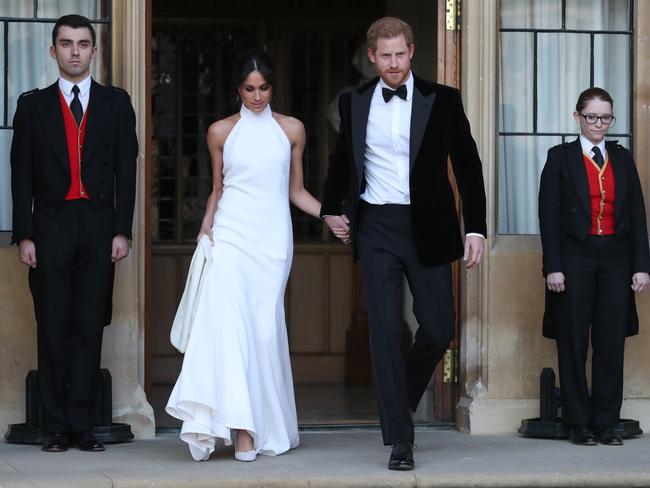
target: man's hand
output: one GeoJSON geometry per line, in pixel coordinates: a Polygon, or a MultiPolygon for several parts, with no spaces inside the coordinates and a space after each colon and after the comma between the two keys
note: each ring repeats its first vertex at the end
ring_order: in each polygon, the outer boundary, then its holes
{"type": "Polygon", "coordinates": [[[485,238],[478,236],[466,236],[465,239],[464,253],[463,260],[467,269],[473,268],[480,263],[483,254],[485,238]]]}
{"type": "Polygon", "coordinates": [[[112,262],[116,262],[128,256],[129,252],[128,239],[125,235],[118,234],[113,238],[112,243],[112,249],[111,258],[112,262]]]}
{"type": "Polygon", "coordinates": [[[325,222],[336,237],[340,239],[346,244],[350,244],[350,235],[349,220],[346,215],[336,216],[328,216],[330,215],[324,217],[325,222]]]}
{"type": "Polygon", "coordinates": [[[551,291],[558,293],[565,291],[565,275],[561,272],[551,272],[553,273],[548,273],[546,278],[547,284],[547,288],[551,291]]]}
{"type": "Polygon", "coordinates": [[[650,275],[646,272],[638,272],[633,275],[631,288],[637,293],[643,292],[650,282],[650,275]]]}
{"type": "Polygon", "coordinates": [[[36,269],[37,264],[35,246],[34,242],[30,239],[24,239],[19,242],[19,258],[22,263],[36,269]]]}

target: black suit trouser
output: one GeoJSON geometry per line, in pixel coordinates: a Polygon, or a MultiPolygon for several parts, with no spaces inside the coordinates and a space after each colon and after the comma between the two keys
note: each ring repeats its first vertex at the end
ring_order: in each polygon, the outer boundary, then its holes
{"type": "Polygon", "coordinates": [[[34,216],[37,268],[30,269],[29,280],[34,302],[37,327],[39,383],[39,395],[42,411],[42,427],[45,432],[67,431],[80,432],[90,430],[93,426],[97,383],[100,364],[103,328],[107,314],[108,296],[112,291],[112,277],[113,265],[111,261],[112,231],[112,209],[107,207],[95,212],[87,200],[65,201],[54,217],[36,209],[34,216]]]}
{"type": "Polygon", "coordinates": [[[453,336],[453,305],[451,268],[449,264],[424,268],[416,254],[411,217],[411,208],[407,205],[373,205],[362,203],[360,209],[357,240],[363,276],[370,328],[370,342],[375,388],[377,396],[383,439],[386,445],[401,441],[414,441],[413,424],[409,410],[415,411],[437,364],[443,356],[453,336]],[[418,327],[409,357],[406,362],[402,358],[400,346],[400,326],[403,320],[402,297],[402,284],[405,275],[413,297],[413,311],[418,323],[418,327]]]}
{"type": "Polygon", "coordinates": [[[584,243],[568,236],[563,245],[563,263],[565,279],[565,291],[557,295],[558,302],[556,322],[560,383],[562,394],[562,416],[564,424],[592,424],[597,427],[607,427],[615,425],[619,420],[623,389],[623,370],[624,348],[627,323],[630,319],[631,265],[628,238],[617,239],[613,236],[589,236],[584,243]],[[586,365],[590,335],[592,348],[592,380],[590,397],[586,375],[586,365]]]}

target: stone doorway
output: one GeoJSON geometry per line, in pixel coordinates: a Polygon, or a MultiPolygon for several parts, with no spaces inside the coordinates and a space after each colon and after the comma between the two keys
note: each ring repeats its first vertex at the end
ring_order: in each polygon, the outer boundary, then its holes
{"type": "MultiPolygon", "coordinates": [[[[149,314],[146,337],[146,379],[148,396],[155,410],[157,427],[178,427],[178,423],[164,413],[164,406],[183,359],[169,344],[169,330],[184,285],[198,227],[212,183],[205,136],[208,125],[231,112],[234,101],[229,69],[239,49],[264,46],[275,61],[278,84],[273,101],[274,110],[298,117],[306,126],[308,138],[304,161],[305,185],[315,196],[319,195],[336,132],[335,109],[338,93],[363,81],[364,69],[352,62],[356,51],[364,53],[365,30],[374,19],[389,13],[406,19],[414,28],[417,45],[414,72],[433,80],[438,70],[438,10],[436,3],[419,0],[400,2],[392,0],[332,1],[324,12],[320,1],[258,0],[243,3],[221,0],[183,2],[182,10],[173,0],[155,0],[152,7],[152,139],[150,143],[152,208],[151,213],[150,271],[147,281],[149,314]]],[[[352,325],[364,327],[365,313],[360,282],[352,265],[350,249],[334,241],[320,223],[294,210],[294,262],[285,300],[285,304],[300,425],[357,425],[378,423],[367,352],[360,347],[351,350],[347,335],[352,325]],[[366,370],[350,369],[350,357],[366,370]]],[[[416,416],[422,424],[453,423],[456,397],[454,384],[443,384],[441,367],[416,416]]],[[[414,322],[407,307],[406,322],[414,322]]]]}

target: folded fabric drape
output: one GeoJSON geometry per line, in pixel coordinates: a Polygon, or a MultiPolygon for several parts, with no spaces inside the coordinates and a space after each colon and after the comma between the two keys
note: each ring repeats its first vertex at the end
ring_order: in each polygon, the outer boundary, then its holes
{"type": "Polygon", "coordinates": [[[170,334],[170,342],[179,352],[184,353],[186,349],[194,320],[197,305],[206,273],[211,265],[211,250],[212,244],[207,235],[203,235],[197,244],[197,246],[192,258],[183,294],[174,319],[170,334]]]}

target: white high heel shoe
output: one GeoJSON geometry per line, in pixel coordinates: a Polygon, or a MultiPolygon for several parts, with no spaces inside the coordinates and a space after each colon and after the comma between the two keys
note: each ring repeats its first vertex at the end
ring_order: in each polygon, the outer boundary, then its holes
{"type": "Polygon", "coordinates": [[[235,459],[239,461],[247,462],[251,462],[256,460],[256,452],[254,449],[249,451],[238,451],[237,446],[237,437],[235,434],[235,459]]]}
{"type": "Polygon", "coordinates": [[[242,451],[235,451],[235,459],[239,461],[247,462],[251,462],[256,460],[256,451],[254,450],[244,452],[242,451]]]}

